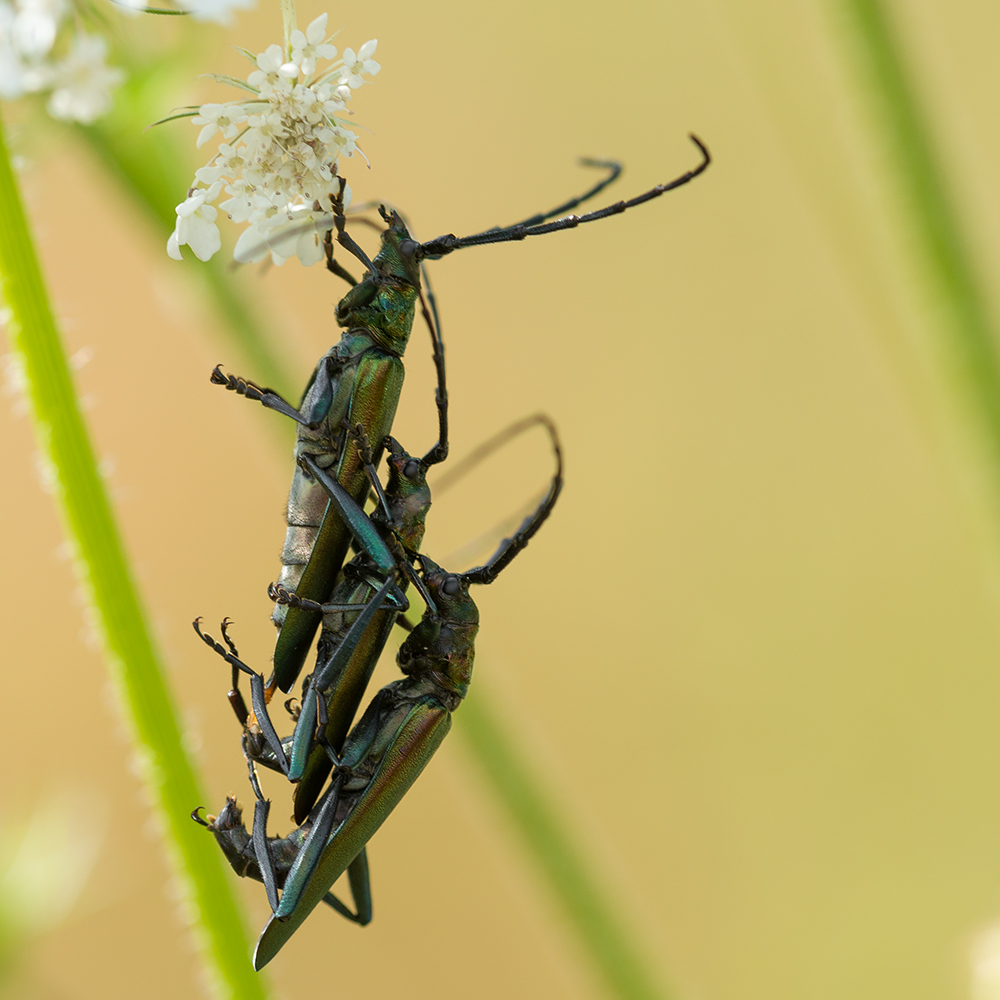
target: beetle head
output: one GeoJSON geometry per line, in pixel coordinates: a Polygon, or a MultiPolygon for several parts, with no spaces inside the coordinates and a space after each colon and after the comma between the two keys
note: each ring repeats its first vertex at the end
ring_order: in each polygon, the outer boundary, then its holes
{"type": "Polygon", "coordinates": [[[443,620],[456,624],[478,624],[479,620],[478,610],[469,592],[469,582],[460,574],[452,573],[439,566],[426,556],[422,555],[418,556],[421,565],[422,577],[438,609],[439,615],[443,620]]]}

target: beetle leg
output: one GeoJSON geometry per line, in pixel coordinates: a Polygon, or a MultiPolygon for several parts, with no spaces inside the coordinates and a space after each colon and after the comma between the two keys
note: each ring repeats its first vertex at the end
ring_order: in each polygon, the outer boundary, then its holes
{"type": "Polygon", "coordinates": [[[355,920],[359,925],[364,926],[371,922],[373,915],[373,907],[369,869],[367,858],[366,848],[363,848],[348,867],[347,872],[352,895],[356,910],[355,920]]]}
{"type": "Polygon", "coordinates": [[[333,254],[332,230],[327,229],[324,238],[324,251],[327,269],[335,275],[341,278],[352,286],[358,285],[358,281],[335,260],[333,254]]]}
{"type": "MultiPolygon", "coordinates": [[[[288,761],[280,740],[269,717],[263,677],[244,663],[239,657],[222,646],[209,634],[202,632],[199,618],[192,623],[195,631],[202,640],[234,667],[234,671],[241,671],[250,675],[251,693],[251,702],[254,714],[263,734],[283,773],[288,774],[288,761]]],[[[226,628],[228,623],[228,619],[223,622],[222,630],[230,649],[235,649],[227,634],[226,628]]],[[[238,699],[242,703],[242,694],[238,699]]]]}
{"type": "Polygon", "coordinates": [[[354,442],[364,470],[376,499],[377,504],[381,506],[385,516],[386,524],[391,525],[393,518],[390,505],[374,464],[370,443],[361,424],[352,425],[346,420],[343,425],[347,432],[354,442]]]}
{"type": "Polygon", "coordinates": [[[286,415],[300,424],[309,425],[310,421],[295,407],[274,390],[260,386],[250,380],[234,375],[228,375],[222,372],[220,364],[215,367],[211,373],[210,380],[213,384],[225,386],[227,389],[254,401],[258,401],[264,406],[286,415]]]}
{"type": "Polygon", "coordinates": [[[396,567],[395,559],[368,516],[348,492],[338,482],[319,466],[311,455],[304,453],[299,458],[299,463],[325,490],[341,518],[366,554],[370,556],[382,572],[391,573],[396,567]]]}
{"type": "Polygon", "coordinates": [[[347,874],[356,912],[352,911],[330,891],[321,900],[345,918],[362,926],[369,924],[373,916],[373,910],[369,871],[366,850],[364,848],[348,867],[347,874]]]}
{"type": "Polygon", "coordinates": [[[339,191],[336,196],[331,195],[331,204],[333,209],[334,223],[337,233],[337,242],[362,263],[378,282],[379,276],[378,272],[372,262],[360,247],[345,230],[346,218],[344,214],[343,195],[347,180],[341,177],[339,191]]]}
{"type": "Polygon", "coordinates": [[[289,763],[280,739],[270,719],[265,698],[265,690],[263,676],[253,671],[251,675],[251,693],[253,710],[257,722],[282,772],[287,776],[289,769],[289,763]]]}
{"type": "Polygon", "coordinates": [[[314,683],[318,690],[325,691],[333,678],[342,672],[375,614],[390,595],[395,585],[391,578],[384,582],[378,591],[364,607],[346,633],[334,653],[314,674],[314,683]]]}
{"type": "Polygon", "coordinates": [[[438,615],[437,606],[424,582],[416,572],[404,553],[400,552],[399,564],[404,574],[411,581],[425,603],[426,607],[425,613],[436,619],[438,615]]]}
{"type": "Polygon", "coordinates": [[[326,728],[329,722],[327,706],[325,698],[318,698],[317,702],[318,728],[316,736],[317,742],[324,750],[332,763],[336,766],[340,766],[342,762],[341,758],[331,744],[326,733],[326,728]]]}
{"type": "MultiPolygon", "coordinates": [[[[249,711],[239,687],[239,680],[240,668],[234,664],[232,668],[231,679],[231,688],[227,695],[229,702],[241,725],[245,727],[249,717],[249,711]]],[[[229,619],[224,619],[221,626],[223,638],[233,655],[238,658],[239,654],[235,645],[228,636],[227,627],[230,623],[229,619]]]]}
{"type": "Polygon", "coordinates": [[[339,771],[334,776],[320,811],[303,844],[287,877],[279,905],[274,914],[280,920],[286,918],[295,908],[318,863],[332,831],[336,812],[344,779],[344,771],[339,771]]]}
{"type": "MultiPolygon", "coordinates": [[[[342,604],[328,603],[324,604],[300,597],[294,592],[276,583],[269,583],[268,588],[268,597],[275,603],[322,613],[339,612],[346,613],[363,611],[367,604],[342,604]]],[[[390,599],[396,600],[391,594],[390,599]]]]}
{"type": "Polygon", "coordinates": [[[437,380],[435,395],[439,426],[437,443],[420,459],[425,468],[444,462],[449,452],[448,411],[448,395],[446,383],[444,348],[436,299],[429,282],[426,270],[422,263],[421,273],[433,319],[429,313],[423,290],[419,290],[422,312],[431,337],[433,357],[437,380]]]}
{"type": "Polygon", "coordinates": [[[263,795],[256,774],[253,761],[247,758],[250,780],[256,799],[253,820],[251,838],[253,849],[272,912],[276,911],[278,904],[278,898],[273,857],[269,845],[266,832],[270,803],[263,795]]]}
{"type": "Polygon", "coordinates": [[[354,621],[330,658],[315,670],[309,686],[309,691],[303,699],[302,709],[293,735],[292,758],[288,773],[289,780],[296,781],[301,777],[314,735],[316,719],[316,700],[320,699],[325,716],[325,703],[323,696],[333,680],[342,673],[374,616],[385,600],[393,583],[390,577],[354,621]]]}

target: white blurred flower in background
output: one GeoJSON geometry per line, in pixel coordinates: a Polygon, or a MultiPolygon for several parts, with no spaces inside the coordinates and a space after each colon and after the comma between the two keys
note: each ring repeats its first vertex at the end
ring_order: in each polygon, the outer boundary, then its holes
{"type": "Polygon", "coordinates": [[[47,106],[49,113],[58,119],[89,124],[108,112],[112,105],[112,90],[125,79],[125,71],[106,65],[107,42],[100,36],[80,33],[74,38],[70,52],[65,59],[52,68],[48,83],[52,90],[47,106]]]}
{"type": "Polygon", "coordinates": [[[0,968],[6,981],[15,974],[19,961],[25,957],[27,943],[62,923],[69,917],[85,886],[100,852],[106,820],[105,810],[95,805],[93,794],[77,789],[54,790],[46,789],[40,804],[26,822],[15,823],[5,816],[0,826],[0,968]]]}
{"type": "Polygon", "coordinates": [[[69,6],[65,0],[0,0],[0,97],[11,101],[26,94],[49,92],[48,113],[57,119],[89,124],[111,109],[113,90],[125,79],[124,71],[107,64],[107,42],[102,36],[81,31],[75,20],[67,17],[69,6]]]}
{"type": "MultiPolygon", "coordinates": [[[[108,40],[102,33],[105,22],[93,17],[91,30],[85,30],[68,0],[0,0],[0,99],[15,100],[25,95],[49,93],[46,109],[49,114],[60,120],[90,124],[111,110],[114,90],[125,80],[125,71],[108,64],[108,40]]],[[[234,11],[253,6],[257,0],[176,0],[178,8],[189,13],[197,20],[213,21],[225,25],[231,23],[234,11]]],[[[110,0],[119,11],[133,15],[141,14],[154,0],[110,0]]]]}

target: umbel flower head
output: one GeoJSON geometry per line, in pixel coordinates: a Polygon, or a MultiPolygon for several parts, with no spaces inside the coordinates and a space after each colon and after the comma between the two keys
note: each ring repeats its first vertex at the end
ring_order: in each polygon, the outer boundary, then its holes
{"type": "Polygon", "coordinates": [[[181,260],[181,245],[188,245],[200,260],[209,260],[221,247],[215,204],[223,194],[229,196],[217,206],[235,222],[247,225],[237,242],[233,256],[242,263],[263,259],[269,252],[277,265],[294,255],[307,267],[323,258],[322,236],[329,217],[331,198],[339,193],[338,159],[359,152],[355,135],[342,117],[354,91],[379,72],[381,66],[372,58],[378,41],[367,41],[357,53],[347,48],[341,60],[326,34],[327,14],[321,14],[304,31],[292,30],[286,46],[273,45],[255,57],[245,52],[256,67],[244,83],[233,78],[215,77],[250,93],[246,99],[222,104],[210,103],[185,112],[200,129],[197,146],[218,140],[217,154],[199,170],[184,202],[177,206],[177,225],[167,244],[168,255],[181,260]]]}

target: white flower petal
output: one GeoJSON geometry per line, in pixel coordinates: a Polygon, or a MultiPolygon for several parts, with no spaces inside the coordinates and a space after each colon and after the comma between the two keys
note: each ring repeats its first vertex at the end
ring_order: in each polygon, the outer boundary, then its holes
{"type": "Polygon", "coordinates": [[[326,28],[328,17],[328,13],[323,13],[314,19],[307,28],[306,34],[310,43],[316,45],[324,41],[326,34],[326,28]]]}
{"type": "Polygon", "coordinates": [[[214,216],[215,210],[210,207],[184,218],[178,217],[177,229],[179,242],[186,243],[200,260],[207,261],[221,248],[221,236],[217,226],[214,222],[214,216]],[[212,218],[204,217],[211,212],[212,218]]]}
{"type": "Polygon", "coordinates": [[[178,217],[185,217],[193,214],[204,204],[207,191],[204,189],[196,189],[182,203],[176,206],[175,210],[178,217]]]}
{"type": "Polygon", "coordinates": [[[19,10],[13,22],[11,36],[16,47],[22,55],[32,59],[39,59],[48,54],[55,40],[59,22],[49,11],[29,8],[19,10]]]}
{"type": "Polygon", "coordinates": [[[195,178],[199,181],[205,184],[211,184],[218,180],[227,172],[227,168],[224,166],[216,166],[202,167],[195,171],[195,178]]]}
{"type": "MultiPolygon", "coordinates": [[[[377,39],[373,39],[364,43],[358,53],[357,59],[360,61],[364,61],[370,58],[376,50],[378,44],[377,39]]],[[[345,63],[347,60],[345,55],[345,57],[345,63]]]]}
{"type": "Polygon", "coordinates": [[[202,129],[196,142],[196,147],[199,148],[203,145],[215,134],[218,129],[216,122],[208,122],[202,129]]]}
{"type": "Polygon", "coordinates": [[[234,248],[234,259],[241,263],[255,263],[263,259],[268,253],[267,245],[257,226],[253,225],[243,231],[238,239],[234,248]]]}
{"type": "Polygon", "coordinates": [[[284,55],[280,46],[276,44],[272,44],[263,53],[259,53],[257,59],[257,64],[260,70],[266,73],[275,73],[284,61],[284,55]]]}
{"type": "Polygon", "coordinates": [[[318,233],[314,231],[309,231],[301,234],[296,243],[296,253],[302,265],[307,267],[312,266],[324,258],[324,249],[318,233]]]}

